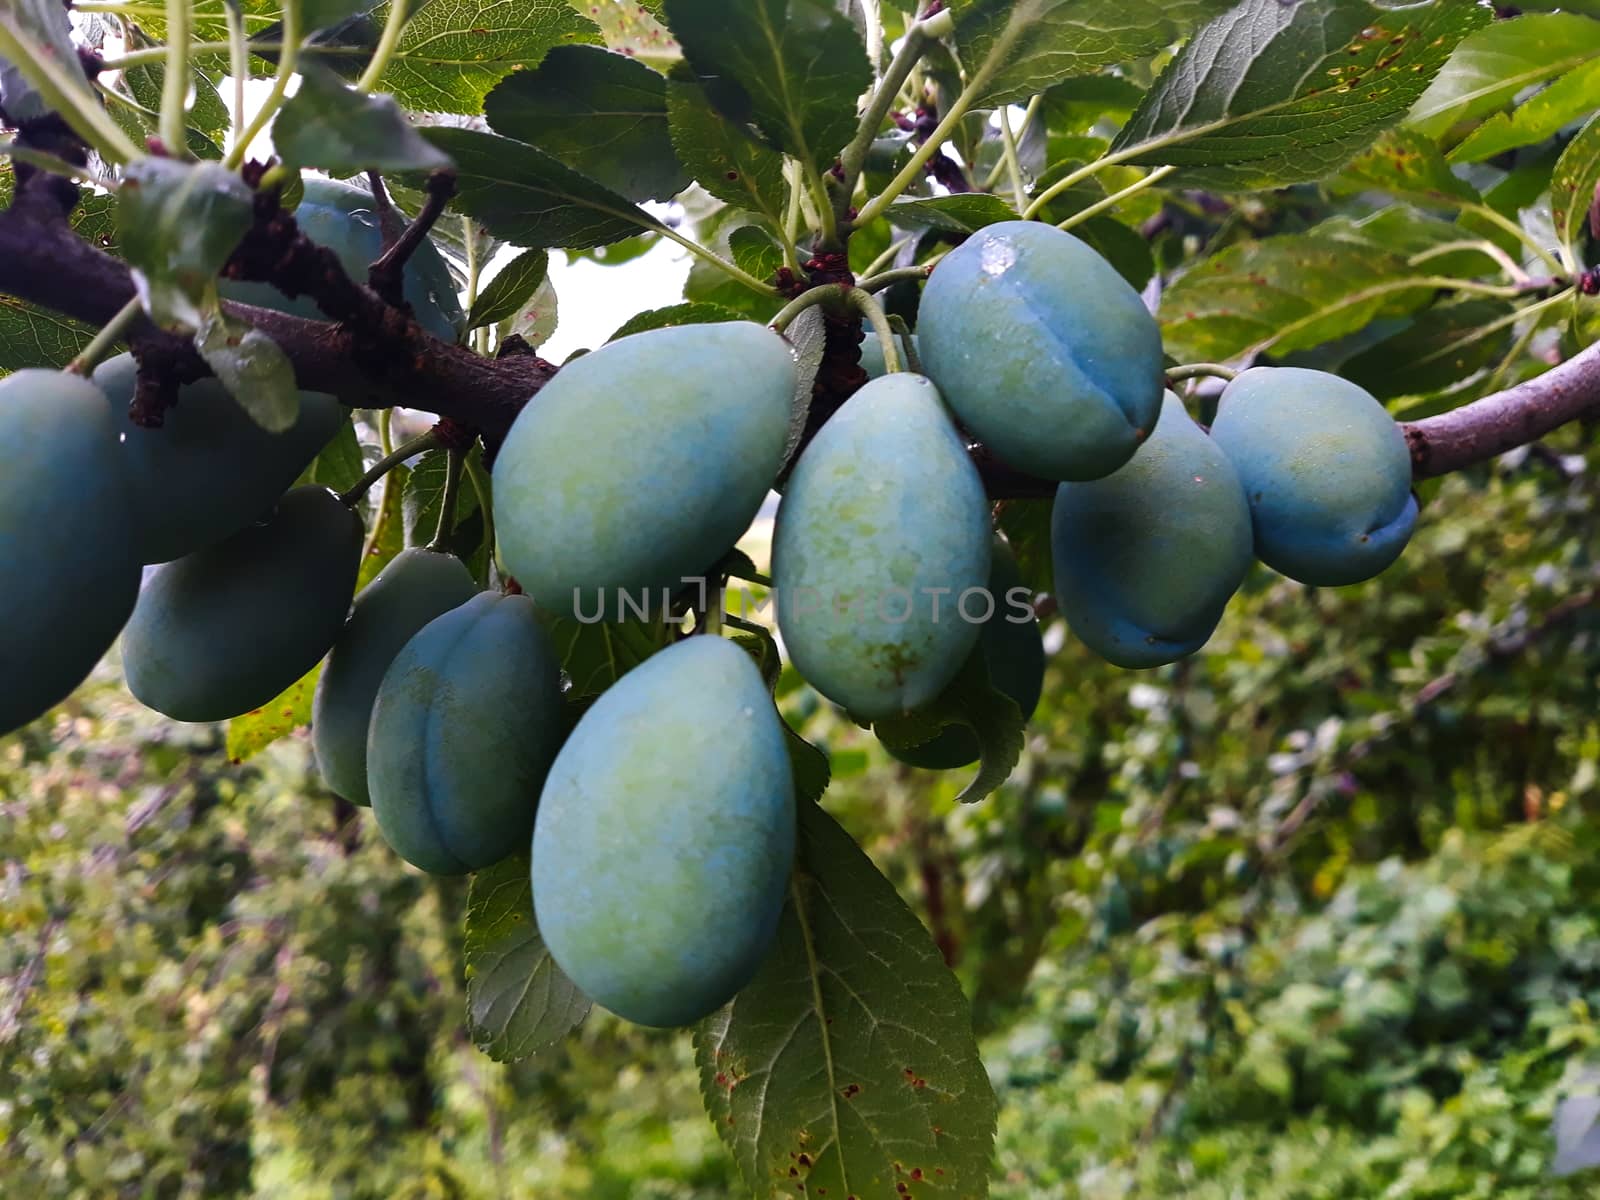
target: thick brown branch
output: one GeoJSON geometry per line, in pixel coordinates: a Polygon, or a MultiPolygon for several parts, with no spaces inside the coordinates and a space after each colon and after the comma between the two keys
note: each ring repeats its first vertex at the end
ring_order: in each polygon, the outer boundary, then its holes
{"type": "Polygon", "coordinates": [[[1487,460],[1516,447],[1533,442],[1563,425],[1588,413],[1600,412],[1600,344],[1596,344],[1538,377],[1456,409],[1403,426],[1411,452],[1414,478],[1422,479],[1449,473],[1487,460]]]}
{"type": "MultiPolygon", "coordinates": [[[[229,301],[230,314],[262,329],[286,350],[303,388],[331,393],[353,405],[376,407],[402,405],[449,417],[481,431],[491,445],[502,437],[517,413],[554,373],[555,367],[534,355],[508,354],[491,361],[461,347],[434,339],[410,323],[375,362],[373,339],[344,324],[313,321],[229,301]]],[[[1577,417],[1600,412],[1600,348],[1597,344],[1541,376],[1458,409],[1403,426],[1419,480],[1462,469],[1538,439],[1577,417]]],[[[127,266],[76,236],[67,226],[58,196],[34,187],[20,190],[12,209],[0,214],[0,291],[92,325],[103,325],[135,294],[127,266]]],[[[973,453],[992,499],[1046,498],[1056,485],[1012,469],[980,446],[973,453]]],[[[204,365],[182,339],[142,324],[129,331],[134,344],[157,344],[178,371],[205,374],[204,365]]],[[[370,290],[349,280],[347,298],[356,310],[382,304],[370,290]]]]}

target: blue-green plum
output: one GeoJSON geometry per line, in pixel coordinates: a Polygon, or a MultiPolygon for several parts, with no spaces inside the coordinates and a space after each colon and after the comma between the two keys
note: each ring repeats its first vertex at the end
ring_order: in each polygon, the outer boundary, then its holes
{"type": "MultiPolygon", "coordinates": [[[[978,642],[972,653],[982,657],[992,686],[1015,701],[1025,722],[1031,718],[1041,696],[1045,666],[1045,655],[1039,624],[1033,612],[1031,592],[1025,586],[1009,546],[995,538],[988,587],[989,603],[972,599],[968,612],[982,624],[978,642]]],[[[887,747],[892,756],[909,765],[927,769],[944,770],[969,765],[981,757],[977,736],[967,726],[949,725],[928,741],[911,747],[887,747]]]]}
{"type": "Polygon", "coordinates": [[[1090,480],[1106,476],[1127,461],[1157,423],[1163,385],[1163,350],[1158,326],[1139,296],[1108,262],[1078,238],[1038,221],[1010,221],[983,227],[939,262],[925,286],[918,317],[918,346],[923,365],[961,421],[1011,466],[1053,480],[1090,480]]]}
{"type": "Polygon", "coordinates": [[[1264,563],[1288,577],[1316,586],[1340,586],[1376,576],[1400,556],[1414,529],[1418,508],[1411,490],[1412,472],[1408,448],[1400,428],[1371,393],[1335,375],[1305,368],[1253,368],[1240,374],[1222,393],[1211,435],[1236,468],[1247,494],[1254,525],[1255,553],[1264,563]]]}
{"type": "Polygon", "coordinates": [[[368,784],[373,811],[385,840],[400,856],[424,871],[444,875],[460,874],[487,866],[527,847],[540,792],[564,732],[558,656],[528,596],[486,592],[430,621],[400,650],[383,678],[372,712],[367,749],[368,784]]]}
{"type": "Polygon", "coordinates": [[[156,568],[145,585],[123,637],[123,663],[129,690],[145,705],[180,721],[202,722],[229,719],[265,705],[312,669],[333,644],[348,614],[356,581],[363,534],[360,518],[326,489],[302,486],[287,493],[267,521],[247,527],[219,544],[156,568]]]}
{"type": "Polygon", "coordinates": [[[128,492],[109,409],[99,389],[78,375],[28,368],[0,380],[0,592],[5,608],[0,634],[0,736],[26,724],[68,696],[110,646],[133,610],[142,571],[134,551],[128,492]]]}
{"type": "Polygon", "coordinates": [[[1051,521],[1057,602],[1072,631],[1093,651],[1120,667],[1145,668],[1173,662],[1200,649],[1210,637],[1252,562],[1250,513],[1239,477],[1222,451],[1188,415],[1177,396],[1167,392],[1154,434],[1127,464],[1103,480],[1063,483],[1058,489],[1051,521]]]}
{"type": "Polygon", "coordinates": [[[695,636],[665,649],[623,677],[586,712],[558,756],[540,798],[532,842],[532,894],[538,928],[556,962],[589,997],[629,1021],[661,1028],[689,1025],[725,1005],[755,974],[774,937],[793,865],[796,823],[791,771],[780,721],[755,663],[742,649],[719,637],[695,636]]]}
{"type": "Polygon", "coordinates": [[[776,521],[773,561],[779,628],[796,669],[814,688],[861,719],[873,720],[914,710],[933,700],[957,673],[979,637],[980,626],[963,619],[957,606],[968,590],[984,588],[990,568],[990,526],[983,484],[931,380],[898,372],[869,382],[845,403],[804,450],[788,482],[776,521]]]}
{"type": "MultiPolygon", "coordinates": [[[[370,266],[382,253],[382,233],[370,191],[352,184],[307,176],[304,180],[304,196],[294,215],[301,231],[318,244],[334,251],[350,278],[365,284],[370,266]]],[[[430,240],[424,239],[405,265],[403,294],[423,329],[444,341],[454,342],[465,317],[446,260],[430,240]]],[[[291,299],[268,283],[222,280],[219,287],[225,298],[315,320],[328,319],[308,295],[291,299]]]]}
{"type": "Polygon", "coordinates": [[[794,357],[779,334],[749,321],[662,328],[624,337],[566,365],[517,416],[494,464],[494,502],[500,559],[539,606],[553,613],[591,618],[661,607],[662,593],[682,590],[686,577],[699,577],[720,559],[749,526],[781,466],[796,385],[794,357]]]}
{"type": "Polygon", "coordinates": [[[470,600],[478,590],[470,572],[457,556],[415,546],[399,553],[361,593],[319,676],[312,709],[312,735],[317,764],[328,787],[353,804],[368,805],[366,749],[373,704],[385,674],[397,654],[427,623],[470,600]]]}
{"type": "Polygon", "coordinates": [[[277,435],[261,429],[214,378],[185,386],[159,428],[142,428],[128,416],[136,385],[137,364],[131,354],[121,354],[102,363],[92,378],[109,399],[113,421],[120,436],[120,452],[130,487],[131,514],[142,559],[148,563],[164,563],[212,545],[263,516],[342,426],[348,411],[331,396],[302,392],[299,418],[289,430],[277,435]]]}
{"type": "MultiPolygon", "coordinates": [[[[882,343],[868,326],[867,334],[861,345],[860,365],[871,380],[886,374],[882,343]]],[[[895,338],[897,354],[901,357],[901,366],[906,366],[904,339],[898,336],[895,338]]],[[[919,346],[917,338],[914,334],[910,340],[914,349],[919,346]]]]}

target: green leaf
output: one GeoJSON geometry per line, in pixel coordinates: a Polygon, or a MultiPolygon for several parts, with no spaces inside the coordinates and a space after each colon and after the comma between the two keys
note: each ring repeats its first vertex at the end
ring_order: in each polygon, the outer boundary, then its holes
{"type": "Polygon", "coordinates": [[[1339,374],[1383,399],[1440,392],[1495,364],[1509,348],[1514,331],[1510,322],[1498,323],[1514,310],[1506,301],[1476,298],[1457,303],[1432,307],[1418,314],[1412,326],[1343,362],[1339,374]]]}
{"type": "Polygon", "coordinates": [[[501,82],[485,99],[484,114],[494,132],[531,144],[630,200],[668,200],[690,182],[674,151],[668,129],[665,79],[641,63],[596,47],[568,46],[552,49],[536,70],[516,73],[501,82]]]}
{"type": "Polygon", "coordinates": [[[966,999],[925,928],[851,838],[818,805],[802,804],[796,868],[774,947],[755,978],[730,1004],[697,1027],[694,1040],[705,1106],[752,1192],[759,1198],[817,1196],[870,1198],[910,1196],[986,1196],[997,1105],[974,1038],[966,999]]]}
{"type": "Polygon", "coordinates": [[[538,290],[548,274],[548,253],[544,248],[525,250],[503,266],[480,292],[467,319],[467,329],[496,324],[514,316],[518,311],[538,290]]]}
{"type": "Polygon", "coordinates": [[[786,437],[783,461],[787,465],[799,449],[807,424],[814,385],[826,351],[826,323],[819,307],[813,306],[800,314],[784,331],[784,336],[795,356],[797,371],[796,389],[791,406],[790,421],[786,437]]]}
{"type": "Polygon", "coordinates": [[[214,162],[185,163],[175,159],[147,157],[128,166],[118,195],[117,226],[123,255],[134,270],[135,285],[146,310],[158,324],[198,329],[204,321],[201,302],[213,288],[218,273],[253,220],[253,193],[240,177],[214,162]]]}
{"type": "MultiPolygon", "coordinates": [[[[510,72],[534,68],[554,45],[593,41],[596,29],[566,0],[521,0],[512,6],[492,0],[428,0],[407,23],[382,82],[383,89],[410,111],[479,114],[485,97],[510,72]]],[[[334,44],[309,45],[303,54],[345,71],[361,67],[370,56],[369,47],[334,44]]],[[[387,3],[372,12],[372,25],[380,28],[389,16],[387,3]]]]}
{"type": "Polygon", "coordinates": [[[1035,593],[1054,593],[1053,550],[1050,533],[1054,501],[1050,499],[1008,500],[998,509],[997,524],[1004,535],[1016,560],[1023,583],[1035,593]]]}
{"type": "Polygon", "coordinates": [[[362,95],[346,85],[332,71],[309,64],[302,68],[300,88],[279,112],[272,126],[273,147],[285,162],[297,168],[314,167],[340,176],[368,170],[392,171],[429,171],[452,166],[449,157],[425,140],[410,123],[394,99],[387,95],[362,95]]]}
{"type": "Polygon", "coordinates": [[[908,229],[931,229],[968,235],[990,224],[1018,219],[1013,207],[996,195],[972,192],[925,199],[898,200],[888,208],[888,218],[895,226],[908,229]]]}
{"type": "Polygon", "coordinates": [[[266,333],[228,318],[215,308],[203,320],[193,342],[218,379],[258,426],[274,434],[290,430],[299,415],[300,397],[293,366],[280,347],[266,333]]]}
{"type": "Polygon", "coordinates": [[[1493,22],[1464,39],[1441,72],[1415,104],[1406,119],[1408,125],[1437,140],[1459,123],[1475,120],[1505,107],[1524,89],[1567,72],[1600,55],[1600,22],[1571,13],[1526,15],[1513,19],[1493,22]]]}
{"type": "Polygon", "coordinates": [[[357,592],[371,582],[392,559],[405,549],[404,499],[410,472],[408,468],[400,466],[389,471],[377,486],[382,489],[382,498],[372,519],[365,547],[366,551],[358,573],[357,592]]]}
{"type": "Polygon", "coordinates": [[[536,350],[550,338],[557,326],[559,313],[558,298],[552,281],[547,274],[540,282],[530,297],[523,301],[513,313],[498,323],[497,332],[501,342],[512,336],[522,337],[536,350]]]}
{"type": "Polygon", "coordinates": [[[690,173],[710,195],[732,205],[759,213],[778,225],[785,213],[786,195],[782,154],[756,140],[749,130],[719,113],[708,101],[704,90],[698,83],[670,80],[666,91],[670,133],[676,154],[690,173]]]}
{"type": "Polygon", "coordinates": [[[1591,205],[1600,202],[1600,125],[1600,113],[1588,121],[1563,151],[1552,175],[1551,194],[1552,215],[1557,235],[1567,250],[1569,264],[1581,264],[1580,241],[1591,205]]]}
{"type": "Polygon", "coordinates": [[[784,251],[772,234],[760,226],[748,225],[733,230],[729,237],[729,249],[736,265],[759,280],[771,280],[785,264],[784,251]]]}
{"type": "Polygon", "coordinates": [[[984,657],[980,649],[974,649],[956,677],[934,701],[916,712],[875,722],[871,728],[882,743],[895,748],[910,748],[928,742],[949,724],[970,727],[979,742],[981,757],[978,775],[965,787],[957,799],[963,803],[975,803],[987,797],[1004,783],[1019,762],[1025,739],[1025,721],[1016,701],[992,685],[984,657]]]}
{"type": "Polygon", "coordinates": [[[659,8],[659,0],[643,5],[634,0],[572,0],[598,27],[607,48],[663,70],[681,59],[681,52],[676,41],[650,10],[659,8]]]}
{"type": "Polygon", "coordinates": [[[579,698],[598,696],[626,673],[663,647],[668,640],[669,626],[664,622],[645,622],[637,621],[582,623],[570,618],[554,616],[541,610],[541,615],[555,642],[565,672],[570,680],[572,695],[579,698]]]}
{"type": "Polygon", "coordinates": [[[592,1005],[552,959],[537,928],[532,902],[529,854],[518,854],[477,872],[470,885],[464,928],[464,949],[469,1031],[475,1046],[497,1062],[514,1062],[553,1047],[584,1020],[592,1005]]]}
{"type": "Polygon", "coordinates": [[[1102,67],[1143,58],[1181,39],[1196,25],[1227,10],[1234,0],[966,0],[951,5],[956,14],[956,41],[977,89],[972,108],[989,108],[1022,100],[1075,76],[1087,75],[1102,67]]]}
{"type": "MultiPolygon", "coordinates": [[[[191,76],[194,92],[186,123],[187,131],[186,142],[191,152],[202,158],[220,158],[230,124],[229,113],[211,79],[203,72],[195,71],[191,76]]],[[[140,104],[153,111],[160,111],[166,69],[162,63],[132,66],[123,72],[122,81],[128,93],[140,104]]],[[[126,128],[138,131],[134,139],[142,144],[144,137],[157,132],[156,123],[123,105],[109,105],[107,111],[126,128]]],[[[129,50],[147,48],[151,43],[143,37],[134,37],[129,43],[129,50]]]]}
{"type": "Polygon", "coordinates": [[[659,230],[661,223],[620,195],[567,167],[533,146],[500,136],[465,129],[435,128],[426,131],[426,138],[456,161],[458,180],[456,207],[489,229],[496,237],[529,248],[565,247],[580,248],[611,243],[644,230],[659,230]]]}
{"type": "Polygon", "coordinates": [[[743,314],[716,304],[703,302],[690,302],[639,313],[629,319],[607,338],[608,342],[636,333],[658,328],[703,323],[715,323],[741,320],[743,314]]]}
{"type": "Polygon", "coordinates": [[[1524,102],[1510,114],[1495,114],[1449,153],[1450,162],[1475,162],[1487,159],[1511,149],[1540,142],[1555,135],[1563,126],[1594,111],[1600,100],[1600,56],[1562,76],[1524,102]]]}
{"type": "Polygon", "coordinates": [[[1311,347],[1359,330],[1380,315],[1411,312],[1427,303],[1435,287],[1418,280],[1437,273],[1433,261],[1409,268],[1401,249],[1360,237],[1358,227],[1331,220],[1309,232],[1239,243],[1192,268],[1163,293],[1160,312],[1166,351],[1180,362],[1231,360],[1269,351],[1280,353],[1311,347]]]}
{"type": "Polygon", "coordinates": [[[669,25],[680,42],[688,62],[702,79],[717,81],[710,99],[727,115],[752,121],[771,142],[817,171],[829,167],[855,132],[857,100],[872,85],[872,71],[854,24],[828,0],[747,0],[733,5],[721,0],[668,0],[664,7],[669,25]]]}
{"type": "Polygon", "coordinates": [[[1387,131],[1368,148],[1356,156],[1332,182],[1332,190],[1339,193],[1349,193],[1372,189],[1385,191],[1394,196],[1433,206],[1475,202],[1479,198],[1472,186],[1454,174],[1433,141],[1412,129],[1399,127],[1387,131]]]}
{"type": "Polygon", "coordinates": [[[365,468],[361,447],[352,421],[346,420],[341,426],[339,431],[304,470],[296,481],[295,486],[319,485],[341,493],[352,487],[362,478],[365,468]]]}
{"type": "MultiPolygon", "coordinates": [[[[92,103],[99,103],[78,64],[77,52],[73,44],[71,23],[66,8],[54,0],[8,0],[0,9],[0,17],[7,26],[25,35],[42,51],[64,68],[63,75],[81,87],[82,94],[92,103]]],[[[44,117],[51,112],[51,107],[13,64],[0,56],[0,106],[5,109],[12,126],[44,117]]]]}
{"type": "Polygon", "coordinates": [[[1192,185],[1244,190],[1318,179],[1333,172],[1409,109],[1466,33],[1491,19],[1488,9],[1458,0],[1434,0],[1401,8],[1364,0],[1286,5],[1277,0],[1246,0],[1199,31],[1167,67],[1112,145],[1123,161],[1190,167],[1184,179],[1192,185]]]}
{"type": "Polygon", "coordinates": [[[815,804],[821,800],[830,781],[831,767],[829,756],[821,749],[803,738],[785,721],[784,725],[785,741],[789,753],[797,805],[815,804]]]}
{"type": "Polygon", "coordinates": [[[231,762],[236,765],[248,760],[279,739],[310,723],[313,697],[322,666],[320,663],[303,677],[262,707],[232,719],[227,723],[226,752],[231,762]]]}

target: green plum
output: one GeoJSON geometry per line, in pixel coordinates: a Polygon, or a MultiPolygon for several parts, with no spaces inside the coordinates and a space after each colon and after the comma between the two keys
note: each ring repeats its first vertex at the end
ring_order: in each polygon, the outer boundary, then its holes
{"type": "Polygon", "coordinates": [[[782,464],[797,376],[793,355],[779,334],[749,321],[661,328],[624,337],[565,365],[517,417],[494,464],[494,503],[500,555],[507,568],[544,610],[587,620],[660,610],[663,593],[677,592],[720,560],[751,523],[782,464]]]}
{"type": "Polygon", "coordinates": [[[123,658],[128,687],[140,702],[175,719],[192,722],[220,721],[260,708],[312,669],[333,644],[350,609],[364,534],[360,518],[326,489],[302,486],[287,493],[267,521],[247,527],[221,543],[157,568],[144,588],[125,633],[123,658]]]}
{"type": "Polygon", "coordinates": [[[5,598],[5,620],[0,626],[0,735],[26,724],[69,696],[110,646],[133,610],[141,578],[128,488],[110,410],[101,391],[83,377],[44,369],[25,369],[0,381],[0,532],[0,592],[5,598]]]}
{"type": "Polygon", "coordinates": [[[558,656],[528,596],[485,592],[428,622],[400,651],[385,674],[373,706],[366,755],[371,805],[386,842],[404,859],[429,873],[451,875],[476,870],[527,848],[541,786],[560,745],[563,723],[558,656]]]}
{"type": "Polygon", "coordinates": [[[1145,668],[1173,662],[1200,649],[1210,638],[1228,602],[1242,582],[1252,561],[1250,513],[1240,480],[1221,448],[1189,417],[1177,396],[1168,392],[1154,434],[1129,462],[1104,480],[1060,484],[1052,515],[1052,537],[1058,605],[1073,632],[1096,653],[1120,667],[1145,668]]]}
{"type": "Polygon", "coordinates": [[[1239,473],[1250,503],[1256,555],[1270,567],[1300,582],[1321,586],[1349,585],[1376,576],[1398,558],[1413,532],[1419,508],[1411,490],[1411,460],[1403,433],[1378,400],[1360,387],[1329,373],[1303,368],[1253,368],[1240,374],[1222,393],[1212,435],[1239,473]]]}
{"type": "Polygon", "coordinates": [[[372,709],[380,685],[394,658],[419,630],[435,618],[467,602],[478,591],[471,574],[458,557],[421,547],[402,550],[356,598],[352,615],[334,645],[317,683],[312,712],[313,743],[318,766],[329,788],[358,806],[368,804],[366,750],[372,709]]]}
{"type": "Polygon", "coordinates": [[[1163,386],[1163,353],[1159,327],[1136,291],[1096,252],[1074,236],[1037,221],[1006,221],[982,228],[945,256],[932,271],[921,300],[917,334],[921,361],[960,421],[1010,466],[1053,480],[1089,480],[1104,477],[1126,462],[1156,425],[1163,386]]]}
{"type": "Polygon", "coordinates": [[[721,1007],[751,979],[771,945],[788,888],[795,850],[796,818],[791,769],[781,722],[758,669],[746,651],[719,637],[695,636],[670,646],[624,676],[587,711],[557,757],[540,798],[532,842],[532,892],[538,927],[554,959],[586,995],[628,1020],[661,1028],[692,1024],[721,1007]]]}
{"type": "Polygon", "coordinates": [[[128,409],[135,392],[137,364],[130,353],[108,359],[94,371],[94,381],[106,394],[120,438],[120,452],[130,485],[131,517],[138,534],[140,555],[146,563],[164,563],[210,546],[265,515],[342,426],[349,412],[331,396],[302,392],[299,417],[291,428],[282,434],[267,433],[214,378],[185,386],[159,428],[143,428],[131,420],[128,409]]]}
{"type": "Polygon", "coordinates": [[[931,380],[898,372],[869,382],[845,403],[804,450],[788,482],[776,522],[773,565],[780,631],[796,669],[821,693],[866,720],[912,711],[934,699],[957,673],[979,637],[980,626],[962,618],[959,605],[966,592],[983,589],[990,567],[990,522],[983,484],[931,380]]]}

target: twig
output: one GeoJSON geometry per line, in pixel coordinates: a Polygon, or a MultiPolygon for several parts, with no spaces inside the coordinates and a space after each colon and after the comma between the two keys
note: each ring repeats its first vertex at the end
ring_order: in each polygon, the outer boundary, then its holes
{"type": "Polygon", "coordinates": [[[370,268],[368,279],[370,285],[377,294],[396,307],[403,307],[404,267],[411,256],[421,244],[456,193],[456,174],[452,169],[435,170],[423,185],[427,200],[418,215],[370,268]]]}

